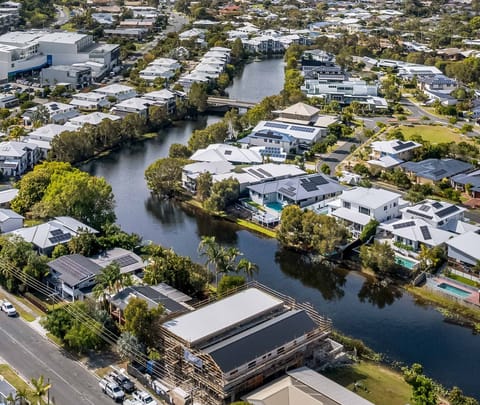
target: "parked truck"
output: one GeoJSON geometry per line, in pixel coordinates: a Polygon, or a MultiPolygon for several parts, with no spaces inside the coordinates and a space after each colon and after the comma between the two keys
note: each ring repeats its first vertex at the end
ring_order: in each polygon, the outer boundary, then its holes
{"type": "Polygon", "coordinates": [[[125,393],[116,382],[111,379],[107,377],[100,380],[99,385],[102,390],[105,394],[111,398],[116,402],[123,402],[123,401],[125,397],[125,393]]]}

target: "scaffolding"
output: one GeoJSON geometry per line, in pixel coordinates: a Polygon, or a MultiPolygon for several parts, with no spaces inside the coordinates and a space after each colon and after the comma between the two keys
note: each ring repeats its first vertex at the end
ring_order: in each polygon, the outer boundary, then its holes
{"type": "MultiPolygon", "coordinates": [[[[182,387],[188,392],[195,392],[195,399],[210,405],[216,404],[221,405],[228,401],[233,400],[240,394],[251,390],[261,385],[266,379],[270,379],[282,373],[288,369],[300,366],[304,363],[306,357],[312,355],[313,351],[329,336],[332,329],[332,324],[331,320],[318,314],[311,304],[306,303],[302,304],[298,303],[292,298],[279,293],[257,282],[253,281],[228,293],[230,295],[249,288],[257,288],[281,300],[286,310],[304,310],[316,324],[316,328],[297,338],[294,343],[270,358],[263,359],[254,366],[241,370],[233,376],[225,374],[210,355],[194,345],[171,332],[162,326],[161,330],[163,353],[163,372],[166,378],[173,381],[176,385],[182,387]]],[[[212,303],[216,299],[211,299],[195,304],[196,308],[212,303]]]]}

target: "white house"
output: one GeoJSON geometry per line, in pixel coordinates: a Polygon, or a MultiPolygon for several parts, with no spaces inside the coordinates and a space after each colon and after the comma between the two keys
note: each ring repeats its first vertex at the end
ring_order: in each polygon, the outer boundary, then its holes
{"type": "Polygon", "coordinates": [[[151,101],[144,98],[138,97],[133,97],[135,98],[130,98],[122,101],[114,105],[111,111],[114,114],[120,116],[124,116],[130,113],[138,114],[144,117],[148,117],[148,109],[150,105],[153,105],[151,101]]]}
{"type": "Polygon", "coordinates": [[[111,104],[108,100],[106,95],[94,92],[89,92],[85,93],[77,93],[73,95],[70,104],[84,111],[94,111],[99,110],[110,107],[111,104]]]}
{"type": "Polygon", "coordinates": [[[170,114],[174,113],[176,109],[177,100],[182,99],[186,96],[183,92],[176,91],[172,91],[167,89],[160,89],[162,90],[154,91],[150,92],[143,95],[142,99],[152,100],[153,104],[165,107],[167,112],[170,114]]]}
{"type": "MultiPolygon", "coordinates": [[[[270,132],[281,133],[294,138],[300,144],[311,145],[319,141],[324,136],[327,134],[327,129],[319,127],[296,124],[292,124],[284,122],[274,121],[260,121],[252,131],[252,135],[260,132],[264,134],[270,132]]],[[[290,148],[286,147],[289,145],[283,145],[284,149],[289,150],[296,145],[290,145],[290,148]]],[[[275,142],[272,141],[270,146],[275,146],[275,142]]]]}
{"type": "Polygon", "coordinates": [[[213,175],[218,174],[231,174],[235,166],[228,161],[220,160],[222,161],[204,162],[198,162],[186,165],[182,169],[182,186],[191,192],[196,192],[196,181],[199,175],[207,172],[213,175]]]}
{"type": "Polygon", "coordinates": [[[448,249],[448,258],[451,265],[460,267],[467,270],[477,265],[480,260],[480,234],[477,232],[471,231],[454,237],[446,242],[448,249]]]}
{"type": "Polygon", "coordinates": [[[384,189],[372,188],[355,187],[344,191],[338,198],[329,205],[332,210],[331,215],[347,225],[354,236],[358,237],[364,228],[371,220],[375,220],[381,223],[400,216],[400,199],[401,195],[384,189]]]}
{"type": "Polygon", "coordinates": [[[121,120],[121,117],[111,114],[100,112],[94,112],[85,115],[81,115],[70,120],[69,121],[70,125],[75,127],[80,128],[87,124],[89,125],[96,126],[105,120],[114,121],[121,120]]]}
{"type": "Polygon", "coordinates": [[[0,142],[0,169],[5,176],[20,176],[35,165],[39,161],[41,154],[36,144],[23,142],[5,141],[7,142],[0,142]]]}
{"type": "Polygon", "coordinates": [[[372,165],[387,169],[391,168],[411,159],[413,156],[413,151],[421,147],[421,144],[411,141],[402,141],[394,139],[396,140],[378,141],[372,142],[370,146],[372,151],[370,160],[366,162],[372,165]]]}
{"type": "Polygon", "coordinates": [[[23,223],[24,217],[9,209],[0,208],[0,233],[6,233],[23,227],[23,223]]]}
{"type": "MultiPolygon", "coordinates": [[[[58,102],[49,102],[43,105],[49,117],[49,122],[56,124],[62,124],[66,122],[70,119],[79,115],[80,113],[76,106],[71,105],[58,102]]],[[[35,106],[26,110],[22,116],[24,120],[25,126],[32,125],[32,121],[38,108],[39,107],[35,106]]]]}
{"type": "Polygon", "coordinates": [[[261,154],[253,150],[240,148],[232,145],[222,144],[211,144],[206,148],[197,150],[190,158],[190,160],[202,162],[209,162],[226,161],[235,164],[260,164],[264,162],[261,154]]]}
{"type": "Polygon", "coordinates": [[[137,96],[135,89],[131,87],[119,84],[111,84],[94,90],[94,92],[104,95],[108,98],[114,98],[118,102],[132,98],[137,96]]]}

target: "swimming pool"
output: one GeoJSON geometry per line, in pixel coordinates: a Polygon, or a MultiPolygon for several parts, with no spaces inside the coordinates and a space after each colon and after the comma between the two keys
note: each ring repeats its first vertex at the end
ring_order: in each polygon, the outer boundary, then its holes
{"type": "Polygon", "coordinates": [[[275,211],[280,212],[282,211],[283,207],[281,203],[277,202],[270,202],[266,204],[266,208],[267,207],[275,211]]]}
{"type": "Polygon", "coordinates": [[[449,293],[459,297],[461,298],[465,298],[471,295],[471,292],[446,283],[441,283],[437,285],[437,287],[449,293]]]}
{"type": "Polygon", "coordinates": [[[417,262],[412,260],[410,260],[405,257],[396,255],[395,258],[395,262],[399,265],[408,269],[411,270],[417,265],[417,262]]]}

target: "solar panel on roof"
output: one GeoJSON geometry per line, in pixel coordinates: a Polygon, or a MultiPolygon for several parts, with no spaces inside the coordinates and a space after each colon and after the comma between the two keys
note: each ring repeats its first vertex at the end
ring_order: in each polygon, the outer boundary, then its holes
{"type": "Polygon", "coordinates": [[[446,173],[447,173],[447,171],[443,169],[440,169],[435,171],[434,170],[433,175],[437,177],[442,175],[446,173]]]}
{"type": "Polygon", "coordinates": [[[415,222],[413,221],[409,221],[401,223],[400,223],[393,225],[393,228],[396,229],[400,229],[408,227],[415,225],[415,222]]]}
{"type": "Polygon", "coordinates": [[[408,142],[403,142],[399,141],[398,145],[393,147],[394,150],[399,151],[410,147],[415,145],[414,143],[410,141],[408,142]]]}
{"type": "Polygon", "coordinates": [[[50,231],[51,235],[54,236],[62,235],[63,233],[64,232],[60,229],[54,229],[50,231]]]}
{"type": "Polygon", "coordinates": [[[430,232],[427,226],[421,226],[420,229],[421,232],[424,239],[424,240],[428,240],[432,239],[430,232]]]}
{"type": "Polygon", "coordinates": [[[115,259],[114,261],[121,267],[124,267],[132,265],[137,263],[137,260],[130,255],[126,255],[115,259]]]}
{"type": "Polygon", "coordinates": [[[431,208],[427,205],[423,205],[418,209],[421,211],[425,212],[429,210],[431,208]]]}
{"type": "Polygon", "coordinates": [[[266,122],[264,125],[264,127],[277,128],[283,129],[287,129],[289,125],[283,124],[272,122],[266,122]]]}
{"type": "Polygon", "coordinates": [[[265,170],[261,168],[258,168],[257,171],[261,173],[265,176],[268,177],[272,177],[272,175],[268,172],[265,170]]]}
{"type": "Polygon", "coordinates": [[[67,241],[71,238],[71,234],[69,233],[62,233],[61,235],[51,236],[53,237],[48,238],[51,243],[58,243],[60,242],[67,241]]]}
{"type": "Polygon", "coordinates": [[[420,212],[409,209],[407,209],[407,212],[415,215],[421,217],[428,219],[433,219],[433,217],[429,215],[424,214],[420,212]]]}
{"type": "Polygon", "coordinates": [[[294,197],[295,195],[294,191],[289,189],[283,188],[285,187],[283,187],[278,190],[279,192],[284,194],[290,197],[294,197]]]}
{"type": "Polygon", "coordinates": [[[436,208],[434,209],[439,209],[443,207],[443,205],[439,202],[434,202],[432,205],[432,207],[436,208]]]}
{"type": "Polygon", "coordinates": [[[437,212],[437,215],[441,218],[451,214],[460,210],[456,205],[452,205],[437,212]]]}
{"type": "Polygon", "coordinates": [[[323,176],[319,175],[311,178],[310,179],[313,183],[317,185],[321,185],[328,184],[328,182],[323,176]]]}
{"type": "Polygon", "coordinates": [[[292,130],[300,132],[313,133],[316,129],[317,128],[305,127],[296,126],[292,126],[291,125],[290,130],[292,130]]]}
{"type": "Polygon", "coordinates": [[[224,155],[231,155],[232,153],[232,151],[230,150],[226,150],[224,153],[224,155]]]}
{"type": "Polygon", "coordinates": [[[248,172],[259,178],[263,179],[265,176],[257,171],[258,170],[250,169],[249,168],[248,172]]]}

